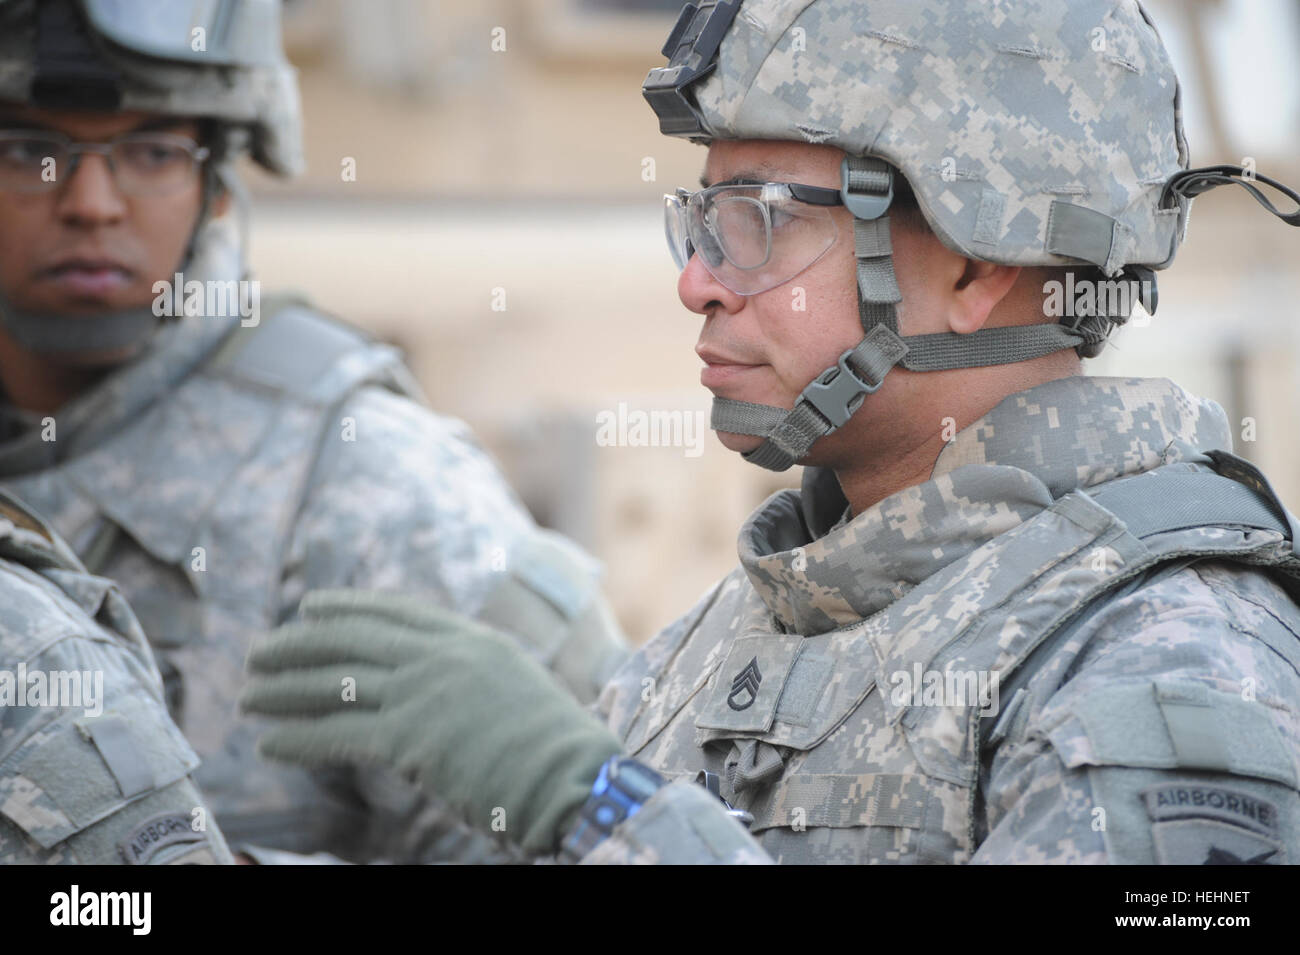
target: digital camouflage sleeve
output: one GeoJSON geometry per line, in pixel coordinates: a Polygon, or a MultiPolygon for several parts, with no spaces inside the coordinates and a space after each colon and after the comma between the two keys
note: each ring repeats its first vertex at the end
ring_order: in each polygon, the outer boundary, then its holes
{"type": "Polygon", "coordinates": [[[166,712],[158,673],[134,616],[111,582],[85,574],[63,544],[11,499],[0,494],[0,863],[183,864],[231,862],[227,846],[190,776],[199,761],[166,712]]]}
{"type": "Polygon", "coordinates": [[[971,861],[989,863],[1289,864],[1300,850],[1300,799],[1297,795],[1297,763],[1300,757],[1300,616],[1281,588],[1264,575],[1230,565],[1204,563],[1185,568],[1104,608],[1029,683],[1024,703],[1005,713],[1004,731],[986,784],[991,829],[971,861]]]}

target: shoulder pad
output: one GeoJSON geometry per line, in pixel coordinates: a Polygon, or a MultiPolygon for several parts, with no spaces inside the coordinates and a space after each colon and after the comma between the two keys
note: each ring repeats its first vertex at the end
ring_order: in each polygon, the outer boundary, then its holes
{"type": "Polygon", "coordinates": [[[409,391],[399,351],[334,317],[325,315],[301,300],[280,300],[262,312],[257,326],[236,327],[206,365],[207,372],[236,378],[309,401],[331,403],[365,382],[381,382],[399,391],[409,391]]]}

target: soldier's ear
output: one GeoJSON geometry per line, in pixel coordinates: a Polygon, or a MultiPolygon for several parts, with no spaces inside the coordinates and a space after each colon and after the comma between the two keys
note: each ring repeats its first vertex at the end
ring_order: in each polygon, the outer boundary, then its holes
{"type": "Polygon", "coordinates": [[[967,259],[965,269],[950,298],[947,318],[950,330],[959,334],[968,334],[983,327],[996,306],[1011,292],[1022,272],[1022,268],[996,264],[978,260],[967,259]]]}

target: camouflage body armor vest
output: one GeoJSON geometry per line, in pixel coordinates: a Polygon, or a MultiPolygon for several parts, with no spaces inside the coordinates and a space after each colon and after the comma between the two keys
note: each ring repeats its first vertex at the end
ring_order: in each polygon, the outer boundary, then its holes
{"type": "MultiPolygon", "coordinates": [[[[343,842],[361,825],[305,771],[262,763],[254,757],[255,723],[230,720],[250,641],[279,621],[283,571],[290,537],[325,439],[339,431],[339,404],[365,384],[380,384],[400,393],[414,393],[397,351],[298,303],[287,300],[265,305],[258,326],[239,327],[237,319],[203,318],[203,329],[145,359],[175,387],[152,388],[115,395],[112,439],[77,429],[69,439],[42,444],[29,432],[25,447],[10,446],[4,460],[3,486],[38,510],[69,540],[92,572],[119,581],[156,653],[170,711],[204,761],[195,778],[232,840],[306,851],[343,842]],[[151,493],[140,493],[138,474],[149,474],[151,493]]],[[[311,554],[308,560],[340,560],[341,554],[311,554]]]]}
{"type": "MultiPolygon", "coordinates": [[[[968,861],[987,833],[980,783],[998,746],[1017,737],[1062,681],[1061,665],[1048,665],[1093,608],[1198,560],[1228,561],[1265,568],[1300,600],[1300,571],[1294,520],[1253,466],[1224,452],[1209,452],[1217,474],[1201,463],[1181,462],[1069,493],[930,576],[865,620],[810,635],[786,631],[741,569],[724,579],[691,613],[645,647],[607,690],[601,704],[629,754],[675,779],[709,773],[720,797],[753,817],[751,831],[771,857],[784,862],[960,863],[968,861]],[[915,678],[932,673],[971,690],[965,701],[931,700],[915,678]],[[997,676],[1000,701],[996,714],[978,697],[969,674],[997,676]]],[[[1124,765],[1146,773],[1175,767],[1194,772],[1231,773],[1240,789],[1265,779],[1297,788],[1297,768],[1264,707],[1198,683],[1156,679],[1090,698],[1069,719],[1081,722],[1088,745],[1062,748],[1066,767],[1124,765]],[[1094,710],[1128,715],[1120,725],[1094,710]],[[1223,745],[1223,726],[1231,726],[1232,747],[1223,745]]],[[[1105,844],[1113,862],[1149,858],[1152,836],[1138,809],[1102,792],[1097,797],[1111,807],[1105,844]]],[[[1292,840],[1300,830],[1300,798],[1292,798],[1282,823],[1292,840]]],[[[795,492],[780,492],[759,513],[800,506],[795,492]]],[[[1300,664],[1299,644],[1285,649],[1293,665],[1300,664]]]]}

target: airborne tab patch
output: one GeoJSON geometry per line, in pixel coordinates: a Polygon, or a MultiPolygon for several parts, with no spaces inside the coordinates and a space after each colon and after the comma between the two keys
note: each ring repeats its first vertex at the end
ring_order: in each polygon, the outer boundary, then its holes
{"type": "Polygon", "coordinates": [[[1278,836],[1278,809],[1272,802],[1238,789],[1223,786],[1176,782],[1157,785],[1141,790],[1148,813],[1153,822],[1177,819],[1210,818],[1241,826],[1265,835],[1278,836]]]}
{"type": "Polygon", "coordinates": [[[127,864],[148,864],[155,855],[166,847],[186,842],[200,842],[206,840],[206,834],[192,830],[189,815],[182,813],[166,813],[149,818],[129,833],[118,845],[120,853],[127,864]]]}

